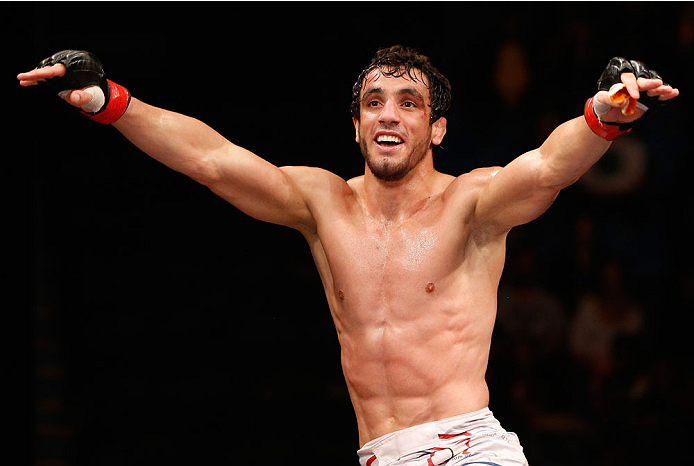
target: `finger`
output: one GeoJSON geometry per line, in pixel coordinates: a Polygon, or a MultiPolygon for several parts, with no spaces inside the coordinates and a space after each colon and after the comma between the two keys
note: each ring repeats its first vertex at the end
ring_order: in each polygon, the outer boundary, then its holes
{"type": "Polygon", "coordinates": [[[32,70],[25,73],[18,73],[17,78],[21,80],[53,78],[51,77],[56,76],[60,76],[65,73],[65,66],[58,64],[56,65],[48,66],[41,68],[37,68],[32,70]]]}
{"type": "Polygon", "coordinates": [[[20,80],[19,84],[23,87],[27,87],[31,86],[38,85],[38,83],[37,81],[29,80],[20,80]]]}
{"type": "Polygon", "coordinates": [[[105,103],[105,96],[103,90],[98,86],[90,86],[85,88],[77,90],[70,90],[62,91],[59,95],[72,105],[77,107],[86,112],[92,113],[97,112],[102,109],[105,103]]]}
{"type": "Polygon", "coordinates": [[[668,85],[664,85],[654,89],[650,90],[646,93],[651,97],[655,97],[657,96],[659,100],[663,101],[673,99],[679,95],[679,90],[668,85]]]}
{"type": "Polygon", "coordinates": [[[92,100],[93,96],[89,93],[82,90],[71,90],[65,98],[69,103],[77,107],[82,107],[88,104],[92,100]]]}
{"type": "Polygon", "coordinates": [[[612,99],[607,91],[599,91],[594,98],[593,104],[593,108],[598,118],[601,118],[614,108],[620,107],[621,105],[612,99]]]}
{"type": "Polygon", "coordinates": [[[17,79],[20,80],[20,85],[22,81],[28,82],[32,82],[36,83],[43,80],[65,75],[66,70],[65,66],[61,64],[56,64],[48,67],[38,68],[28,72],[21,73],[17,75],[17,79]]]}
{"type": "Polygon", "coordinates": [[[606,106],[613,107],[620,107],[620,102],[613,100],[608,91],[599,91],[595,96],[594,101],[604,107],[606,106]]]}
{"type": "Polygon", "coordinates": [[[66,68],[63,64],[59,63],[54,65],[37,69],[36,72],[47,75],[46,77],[52,78],[53,77],[62,76],[66,74],[66,68]]]}
{"type": "Polygon", "coordinates": [[[672,90],[667,96],[665,95],[660,99],[664,100],[669,100],[679,96],[679,91],[677,88],[673,88],[672,90]]]}
{"type": "Polygon", "coordinates": [[[622,73],[620,77],[622,82],[625,84],[630,97],[637,99],[639,98],[639,89],[635,75],[632,73],[622,73]]]}
{"type": "Polygon", "coordinates": [[[650,79],[639,77],[637,80],[637,85],[640,91],[646,91],[658,88],[659,87],[664,85],[662,79],[650,79]]]}

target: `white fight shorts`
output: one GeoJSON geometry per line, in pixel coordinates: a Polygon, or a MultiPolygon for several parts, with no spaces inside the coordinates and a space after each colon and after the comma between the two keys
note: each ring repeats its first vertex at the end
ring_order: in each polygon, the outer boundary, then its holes
{"type": "Polygon", "coordinates": [[[468,466],[527,466],[528,464],[516,434],[504,430],[488,408],[477,411],[392,432],[367,443],[358,451],[360,466],[468,466]]]}

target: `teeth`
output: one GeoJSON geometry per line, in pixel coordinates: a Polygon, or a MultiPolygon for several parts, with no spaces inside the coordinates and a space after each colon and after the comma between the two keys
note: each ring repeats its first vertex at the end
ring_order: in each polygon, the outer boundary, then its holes
{"type": "Polygon", "coordinates": [[[399,137],[390,135],[381,135],[377,137],[377,142],[382,143],[382,142],[397,143],[402,143],[403,141],[399,137]]]}

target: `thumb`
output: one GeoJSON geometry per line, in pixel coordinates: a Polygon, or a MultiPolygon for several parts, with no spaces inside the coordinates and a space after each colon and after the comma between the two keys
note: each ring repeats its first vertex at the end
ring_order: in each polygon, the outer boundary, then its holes
{"type": "Polygon", "coordinates": [[[105,102],[105,97],[103,92],[99,86],[92,86],[77,90],[67,90],[60,93],[58,95],[72,105],[79,108],[84,111],[90,113],[95,113],[103,107],[105,102]]]}
{"type": "Polygon", "coordinates": [[[631,97],[623,83],[619,83],[612,86],[609,91],[600,91],[596,94],[593,102],[593,106],[595,113],[601,121],[626,122],[632,122],[641,117],[648,108],[638,104],[638,100],[631,97]]]}
{"type": "Polygon", "coordinates": [[[619,104],[611,100],[607,91],[599,91],[595,96],[593,103],[593,107],[596,114],[600,119],[612,109],[612,108],[621,106],[619,104]]]}

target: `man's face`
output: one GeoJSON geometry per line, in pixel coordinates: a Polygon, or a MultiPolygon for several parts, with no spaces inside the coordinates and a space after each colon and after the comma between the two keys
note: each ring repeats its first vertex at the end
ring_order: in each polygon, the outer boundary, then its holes
{"type": "Polygon", "coordinates": [[[418,72],[418,80],[414,81],[406,74],[400,77],[385,76],[375,69],[367,76],[361,92],[360,120],[353,118],[356,134],[356,138],[369,169],[376,177],[385,181],[398,181],[406,175],[426,156],[431,153],[431,145],[440,143],[445,134],[446,120],[442,117],[432,125],[430,121],[430,99],[425,76],[418,72]]]}

